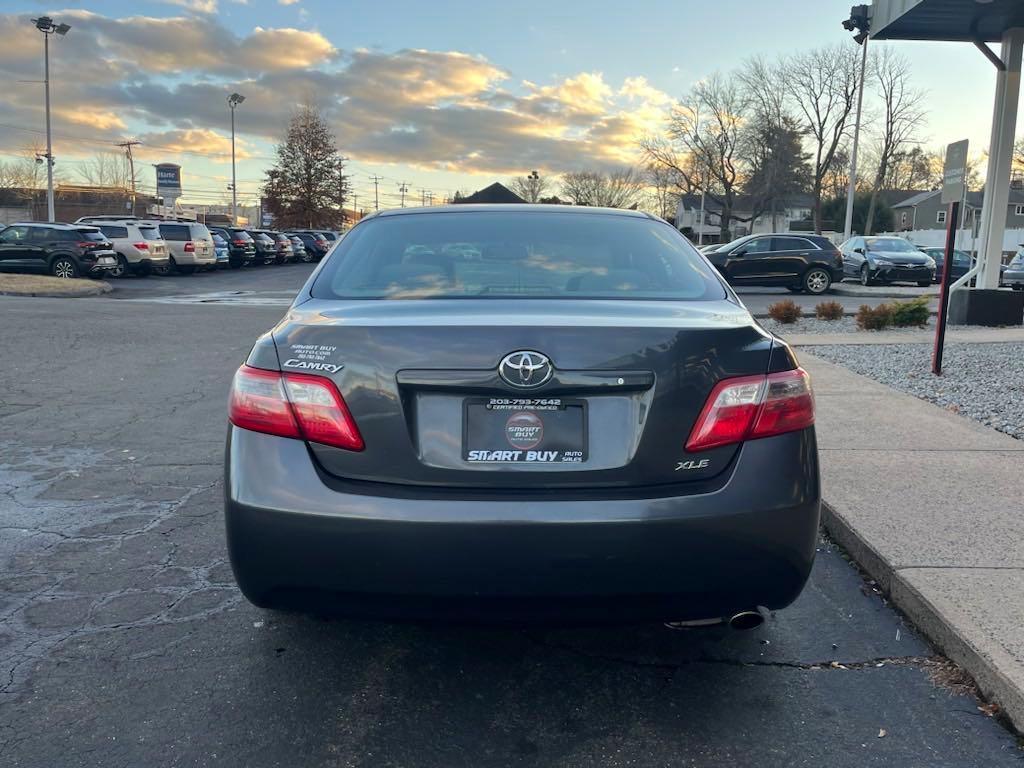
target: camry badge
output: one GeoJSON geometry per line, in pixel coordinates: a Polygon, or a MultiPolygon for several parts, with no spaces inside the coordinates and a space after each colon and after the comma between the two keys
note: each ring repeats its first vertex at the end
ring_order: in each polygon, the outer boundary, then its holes
{"type": "Polygon", "coordinates": [[[532,351],[517,351],[504,356],[499,365],[499,375],[507,383],[513,386],[528,388],[537,387],[548,381],[553,373],[553,368],[549,358],[540,353],[532,351]]]}

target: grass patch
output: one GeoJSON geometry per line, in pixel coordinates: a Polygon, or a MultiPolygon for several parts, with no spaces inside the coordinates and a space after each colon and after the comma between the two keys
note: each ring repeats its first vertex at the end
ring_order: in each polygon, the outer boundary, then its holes
{"type": "Polygon", "coordinates": [[[113,289],[103,281],[88,279],[64,279],[45,275],[0,273],[0,295],[76,297],[104,294],[113,289]]]}

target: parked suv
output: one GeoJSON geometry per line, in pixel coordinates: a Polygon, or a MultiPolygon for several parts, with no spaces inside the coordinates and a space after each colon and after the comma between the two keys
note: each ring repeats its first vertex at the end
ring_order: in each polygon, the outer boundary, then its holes
{"type": "Polygon", "coordinates": [[[211,232],[218,234],[228,243],[228,261],[231,268],[237,269],[246,264],[250,264],[254,261],[256,251],[253,239],[246,230],[235,227],[212,227],[211,232]]]}
{"type": "Polygon", "coordinates": [[[131,273],[148,276],[154,270],[160,272],[165,271],[169,263],[169,251],[156,223],[129,219],[117,221],[104,220],[95,222],[95,226],[112,242],[117,255],[117,267],[109,272],[111,277],[119,278],[131,273]]]}
{"type": "Polygon", "coordinates": [[[268,230],[250,230],[254,235],[258,233],[266,236],[273,240],[275,244],[276,256],[275,260],[277,264],[283,264],[291,260],[294,255],[291,241],[284,233],[268,230]]]}
{"type": "Polygon", "coordinates": [[[289,234],[299,237],[303,243],[306,254],[304,261],[318,261],[323,258],[330,249],[330,243],[320,234],[307,231],[295,231],[287,234],[289,234]]]}
{"type": "Polygon", "coordinates": [[[825,293],[833,282],[842,281],[843,265],[842,255],[837,247],[823,236],[798,234],[756,234],[739,238],[709,251],[705,255],[729,283],[739,286],[785,286],[796,292],[802,291],[814,295],[825,293]]]}
{"type": "Polygon", "coordinates": [[[101,277],[117,266],[117,258],[112,244],[96,227],[81,225],[31,223],[17,223],[0,230],[0,266],[27,268],[33,270],[44,270],[58,278],[73,278],[82,276],[101,277]]]}
{"type": "Polygon", "coordinates": [[[246,231],[252,237],[255,246],[256,254],[254,263],[257,265],[264,265],[272,263],[277,259],[277,242],[268,235],[264,234],[258,230],[251,229],[246,231]]]}
{"type": "Polygon", "coordinates": [[[185,221],[159,221],[159,230],[167,243],[170,255],[170,267],[182,274],[192,274],[198,268],[216,267],[216,257],[211,233],[203,223],[185,221]]]}
{"type": "Polygon", "coordinates": [[[1022,247],[1010,261],[1002,275],[1003,284],[1008,286],[1016,290],[1024,290],[1024,247],[1022,247]]]}
{"type": "Polygon", "coordinates": [[[303,262],[311,262],[313,259],[307,250],[301,238],[295,234],[286,235],[292,244],[293,254],[293,260],[303,262]]]}
{"type": "Polygon", "coordinates": [[[916,283],[919,287],[929,287],[935,279],[936,263],[931,257],[923,253],[910,241],[894,236],[877,236],[861,237],[852,237],[841,245],[845,276],[858,278],[862,285],[870,285],[877,282],[888,283],[899,281],[916,283]]]}

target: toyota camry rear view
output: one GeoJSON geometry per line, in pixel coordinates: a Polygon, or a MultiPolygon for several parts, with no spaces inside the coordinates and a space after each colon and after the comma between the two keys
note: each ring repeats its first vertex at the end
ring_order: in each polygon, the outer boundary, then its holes
{"type": "Polygon", "coordinates": [[[242,592],[256,605],[285,608],[325,605],[359,615],[476,615],[593,620],[707,620],[751,616],[791,604],[808,578],[815,550],[820,496],[812,388],[789,346],[759,327],[711,265],[671,225],[642,213],[591,208],[512,205],[404,209],[376,214],[359,223],[313,273],[284,318],[257,342],[231,384],[226,461],[226,522],[231,563],[242,592]]]}

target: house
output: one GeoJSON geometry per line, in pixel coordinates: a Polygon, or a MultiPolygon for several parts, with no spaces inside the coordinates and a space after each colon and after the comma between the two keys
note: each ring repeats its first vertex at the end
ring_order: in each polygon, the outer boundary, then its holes
{"type": "MultiPolygon", "coordinates": [[[[941,202],[941,189],[918,193],[893,205],[894,219],[894,230],[901,231],[926,230],[930,229],[945,230],[948,205],[941,202]]],[[[1011,184],[1006,214],[1005,225],[1007,230],[1024,229],[1024,186],[1011,184]]],[[[983,197],[983,191],[976,191],[967,193],[963,214],[963,219],[969,229],[973,225],[976,234],[977,224],[980,220],[983,197]]]]}
{"type": "MultiPolygon", "coordinates": [[[[792,226],[799,222],[807,222],[811,217],[812,200],[809,195],[797,194],[778,200],[774,216],[770,210],[754,217],[754,199],[747,196],[737,196],[732,212],[734,217],[728,226],[733,238],[756,233],[797,230],[805,231],[806,227],[792,226]]],[[[704,201],[704,218],[701,222],[701,196],[696,194],[681,195],[677,205],[676,226],[692,240],[707,243],[718,243],[720,236],[722,206],[708,196],[704,201]]]]}
{"type": "Polygon", "coordinates": [[[466,197],[454,199],[452,202],[458,204],[486,203],[513,204],[517,203],[521,204],[527,202],[498,181],[466,197]]]}

